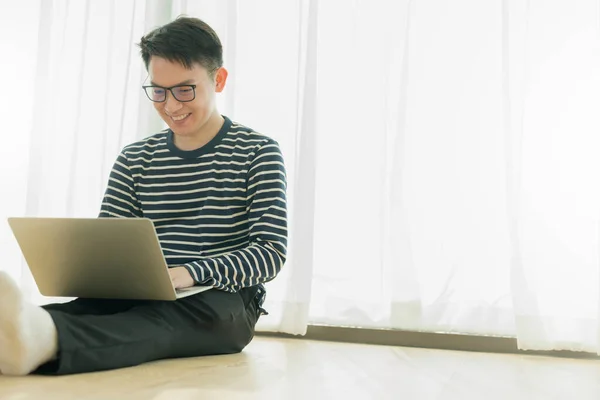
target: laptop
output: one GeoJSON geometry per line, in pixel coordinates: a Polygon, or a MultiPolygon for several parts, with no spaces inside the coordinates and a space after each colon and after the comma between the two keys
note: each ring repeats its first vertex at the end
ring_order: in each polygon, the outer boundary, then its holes
{"type": "Polygon", "coordinates": [[[149,218],[38,218],[22,217],[8,219],[9,224],[41,294],[45,296],[116,299],[157,300],[174,300],[211,289],[209,286],[196,286],[189,288],[175,290],[172,285],[167,266],[154,225],[149,218]]]}

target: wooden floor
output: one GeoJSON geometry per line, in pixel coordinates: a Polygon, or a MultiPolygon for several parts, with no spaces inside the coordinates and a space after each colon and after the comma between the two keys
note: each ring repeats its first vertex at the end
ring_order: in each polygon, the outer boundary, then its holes
{"type": "Polygon", "coordinates": [[[297,399],[418,399],[500,399],[505,400],[600,399],[600,362],[592,360],[581,360],[535,356],[474,353],[440,350],[363,345],[259,337],[241,354],[235,355],[155,362],[139,367],[106,372],[60,377],[45,377],[33,376],[21,378],[0,377],[0,400],[57,399],[128,399],[177,400],[200,399],[274,399],[278,400],[297,399]]]}

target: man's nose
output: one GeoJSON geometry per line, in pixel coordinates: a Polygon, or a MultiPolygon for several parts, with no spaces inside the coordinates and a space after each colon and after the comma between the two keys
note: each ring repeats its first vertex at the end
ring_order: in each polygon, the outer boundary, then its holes
{"type": "Polygon", "coordinates": [[[170,90],[167,90],[166,93],[165,106],[165,110],[169,113],[171,113],[181,108],[181,103],[175,98],[170,90]]]}

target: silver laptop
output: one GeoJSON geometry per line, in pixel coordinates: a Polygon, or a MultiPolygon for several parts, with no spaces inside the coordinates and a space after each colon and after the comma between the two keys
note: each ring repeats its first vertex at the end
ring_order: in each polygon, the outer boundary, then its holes
{"type": "Polygon", "coordinates": [[[208,290],[212,287],[196,286],[176,291],[172,285],[167,266],[154,225],[149,218],[9,218],[8,221],[41,294],[45,296],[66,297],[154,300],[174,300],[208,290]]]}

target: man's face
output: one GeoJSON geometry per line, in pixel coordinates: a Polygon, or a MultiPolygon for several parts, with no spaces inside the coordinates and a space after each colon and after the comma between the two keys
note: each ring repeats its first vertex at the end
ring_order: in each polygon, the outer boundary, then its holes
{"type": "Polygon", "coordinates": [[[152,57],[149,63],[148,70],[152,85],[167,87],[182,85],[195,85],[195,99],[188,102],[181,102],[176,99],[171,92],[167,90],[165,102],[154,102],[153,105],[161,117],[176,135],[190,137],[199,135],[207,122],[216,110],[215,99],[215,92],[222,90],[224,83],[223,72],[226,79],[226,71],[216,71],[216,78],[210,78],[208,71],[202,66],[195,63],[192,69],[187,69],[179,63],[170,61],[159,57],[152,57]]]}

